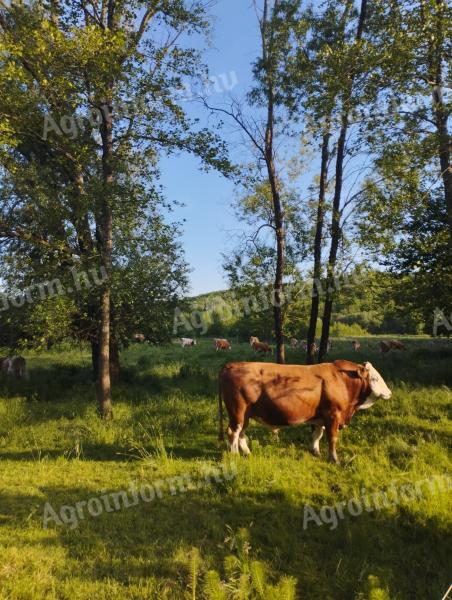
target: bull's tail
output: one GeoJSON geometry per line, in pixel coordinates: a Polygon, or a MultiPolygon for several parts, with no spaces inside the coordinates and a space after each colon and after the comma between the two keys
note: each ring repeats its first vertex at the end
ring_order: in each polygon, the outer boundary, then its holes
{"type": "Polygon", "coordinates": [[[223,415],[223,403],[221,385],[221,373],[220,371],[219,382],[219,393],[218,397],[219,401],[219,411],[218,415],[219,419],[219,430],[218,441],[223,441],[224,439],[223,415]]]}

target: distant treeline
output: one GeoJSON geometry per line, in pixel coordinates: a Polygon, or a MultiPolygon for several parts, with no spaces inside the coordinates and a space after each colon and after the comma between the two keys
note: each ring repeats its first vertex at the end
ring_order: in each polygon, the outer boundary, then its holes
{"type": "MultiPolygon", "coordinates": [[[[335,288],[336,299],[331,332],[331,336],[355,336],[371,334],[432,334],[432,318],[426,318],[418,311],[413,311],[405,292],[406,279],[375,270],[362,270],[338,279],[335,288]]],[[[175,316],[174,331],[175,335],[201,335],[237,338],[244,341],[251,335],[256,335],[263,339],[274,339],[272,289],[270,283],[267,287],[253,288],[241,288],[204,294],[188,299],[187,307],[175,316]]],[[[312,279],[286,284],[283,305],[285,316],[285,337],[305,338],[307,334],[312,279]]],[[[438,330],[438,334],[447,334],[438,330]]]]}

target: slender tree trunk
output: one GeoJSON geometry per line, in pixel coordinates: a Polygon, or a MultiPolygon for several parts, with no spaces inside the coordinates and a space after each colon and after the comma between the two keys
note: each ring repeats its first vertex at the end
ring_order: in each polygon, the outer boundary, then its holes
{"type": "Polygon", "coordinates": [[[121,370],[120,367],[119,344],[115,331],[116,329],[115,325],[114,304],[115,303],[111,302],[110,313],[110,376],[112,381],[115,381],[119,379],[121,370]]]}
{"type": "Polygon", "coordinates": [[[437,10],[435,14],[436,24],[436,35],[431,37],[433,41],[430,49],[429,64],[430,80],[434,82],[432,92],[432,101],[434,118],[437,132],[439,159],[444,190],[445,203],[448,215],[449,235],[449,245],[452,251],[452,168],[450,159],[451,151],[451,137],[448,130],[448,118],[449,112],[444,102],[443,93],[443,62],[445,57],[444,40],[444,30],[447,20],[446,3],[442,0],[436,0],[437,10]]]}
{"type": "Polygon", "coordinates": [[[329,141],[330,137],[329,122],[327,122],[324,131],[322,143],[319,194],[317,210],[316,227],[314,245],[314,257],[313,280],[311,298],[311,304],[310,319],[307,338],[307,363],[311,365],[314,361],[314,347],[319,309],[321,289],[321,250],[323,235],[323,231],[325,212],[325,200],[328,172],[329,150],[329,141]]]}
{"type": "MultiPolygon", "coordinates": [[[[283,312],[282,308],[283,296],[283,282],[285,263],[285,239],[284,216],[274,158],[274,126],[275,122],[274,111],[274,88],[272,67],[268,62],[268,55],[272,56],[273,31],[267,31],[270,22],[269,13],[269,0],[264,0],[263,15],[260,25],[262,45],[262,57],[267,66],[267,84],[266,88],[267,114],[264,143],[264,155],[272,197],[277,256],[275,273],[273,306],[276,347],[276,361],[281,364],[285,363],[285,351],[283,333],[283,312]]],[[[273,10],[277,8],[278,1],[274,2],[273,10]]]]}
{"type": "Polygon", "coordinates": [[[281,207],[279,202],[279,207],[275,212],[276,233],[277,255],[277,259],[274,288],[274,317],[275,327],[276,349],[276,361],[281,364],[285,363],[285,350],[283,334],[283,312],[282,308],[283,296],[283,282],[285,247],[285,237],[281,207]]]}
{"type": "Polygon", "coordinates": [[[443,182],[445,202],[448,214],[449,236],[449,245],[452,250],[452,168],[450,159],[451,147],[450,136],[448,132],[448,121],[441,93],[441,88],[435,88],[433,95],[434,106],[438,137],[438,149],[441,172],[443,182]]]}
{"type": "Polygon", "coordinates": [[[323,312],[322,331],[319,350],[319,362],[324,362],[327,353],[334,296],[335,270],[341,234],[340,215],[340,207],[343,179],[343,165],[345,153],[345,145],[348,128],[348,111],[345,111],[342,116],[341,128],[338,143],[336,163],[335,188],[332,210],[331,243],[327,269],[324,310],[323,312]]]}
{"type": "Polygon", "coordinates": [[[276,361],[281,364],[285,363],[285,350],[283,334],[283,312],[282,308],[283,296],[283,281],[285,262],[285,240],[284,217],[283,210],[278,185],[276,172],[273,155],[273,100],[269,97],[269,115],[267,124],[266,143],[266,162],[273,203],[275,233],[276,241],[277,256],[274,285],[274,295],[273,302],[274,322],[276,346],[276,361]]]}
{"type": "Polygon", "coordinates": [[[107,274],[107,278],[101,289],[101,308],[99,350],[98,404],[100,416],[105,419],[111,419],[113,415],[112,410],[110,370],[110,333],[111,311],[111,298],[110,277],[112,265],[112,230],[113,224],[111,203],[112,199],[113,174],[112,165],[113,150],[112,133],[112,108],[111,101],[104,104],[103,119],[101,130],[103,150],[102,157],[103,179],[104,183],[100,209],[100,226],[99,230],[100,236],[101,264],[107,274]]]}
{"type": "MultiPolygon", "coordinates": [[[[327,354],[332,312],[334,300],[336,263],[341,234],[340,212],[343,181],[343,166],[345,155],[345,145],[347,136],[349,116],[351,106],[350,103],[356,72],[352,66],[348,85],[344,91],[342,99],[342,108],[341,125],[338,143],[336,161],[335,184],[332,212],[331,235],[331,243],[327,269],[326,285],[321,338],[319,352],[319,362],[323,362],[327,354]]],[[[367,4],[367,0],[361,0],[361,5],[356,36],[356,42],[360,41],[362,37],[366,15],[367,4]]]]}
{"type": "MultiPolygon", "coordinates": [[[[113,382],[118,379],[121,373],[119,349],[119,345],[116,338],[113,333],[110,337],[110,377],[113,382]]],[[[94,382],[98,382],[99,370],[99,342],[92,340],[91,345],[92,376],[94,382]]]]}

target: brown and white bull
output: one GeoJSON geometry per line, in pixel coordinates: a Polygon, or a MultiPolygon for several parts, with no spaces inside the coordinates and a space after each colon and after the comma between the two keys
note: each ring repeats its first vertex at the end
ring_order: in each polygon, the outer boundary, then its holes
{"type": "Polygon", "coordinates": [[[228,340],[215,338],[214,341],[214,347],[216,351],[221,350],[231,350],[231,344],[228,340]]]}
{"type": "Polygon", "coordinates": [[[358,340],[354,340],[351,342],[352,348],[353,346],[354,351],[359,351],[361,347],[361,345],[359,341],[358,340]]]}
{"type": "Polygon", "coordinates": [[[368,408],[379,398],[390,399],[391,392],[381,376],[369,362],[358,364],[345,360],[337,360],[332,363],[305,366],[299,365],[283,365],[270,363],[236,362],[225,365],[219,375],[220,440],[224,437],[223,420],[223,401],[228,412],[229,422],[227,433],[231,452],[250,454],[245,431],[251,418],[276,430],[282,427],[307,423],[313,425],[313,437],[312,450],[315,455],[320,455],[319,443],[325,429],[329,444],[329,457],[331,461],[338,462],[336,450],[339,429],[349,424],[355,412],[368,408]]]}
{"type": "Polygon", "coordinates": [[[272,349],[270,345],[268,343],[264,342],[255,342],[252,347],[255,352],[265,354],[269,353],[270,354],[272,353],[272,349]]]}

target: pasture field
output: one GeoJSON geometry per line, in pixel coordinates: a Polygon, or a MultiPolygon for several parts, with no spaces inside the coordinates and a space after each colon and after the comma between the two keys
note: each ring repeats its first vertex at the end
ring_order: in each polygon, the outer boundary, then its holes
{"type": "MultiPolygon", "coordinates": [[[[0,383],[0,599],[124,600],[129,599],[204,599],[403,600],[441,600],[452,580],[452,504],[450,491],[452,428],[452,341],[406,338],[407,351],[382,356],[377,352],[378,338],[361,338],[362,350],[355,355],[348,340],[335,341],[330,357],[373,362],[393,391],[392,398],[356,415],[350,427],[341,432],[338,449],[341,466],[327,463],[326,440],[321,441],[322,458],[315,458],[309,453],[310,428],[305,426],[281,431],[278,437],[254,422],[248,429],[253,454],[247,458],[230,457],[217,442],[217,372],[226,360],[257,360],[247,344],[234,345],[231,353],[215,353],[207,339],[194,348],[134,346],[123,353],[124,376],[114,389],[114,420],[106,424],[97,418],[88,352],[67,349],[29,356],[30,381],[0,383]],[[409,484],[406,490],[425,480],[443,482],[441,486],[424,485],[416,495],[403,494],[398,500],[356,516],[347,511],[335,523],[331,505],[409,484]],[[119,511],[100,498],[151,483],[156,498],[126,508],[117,494],[119,511]],[[100,514],[92,517],[79,504],[92,498],[100,514]],[[46,502],[57,515],[42,527],[46,502]]],[[[288,362],[303,362],[301,350],[288,350],[288,362]]]]}

